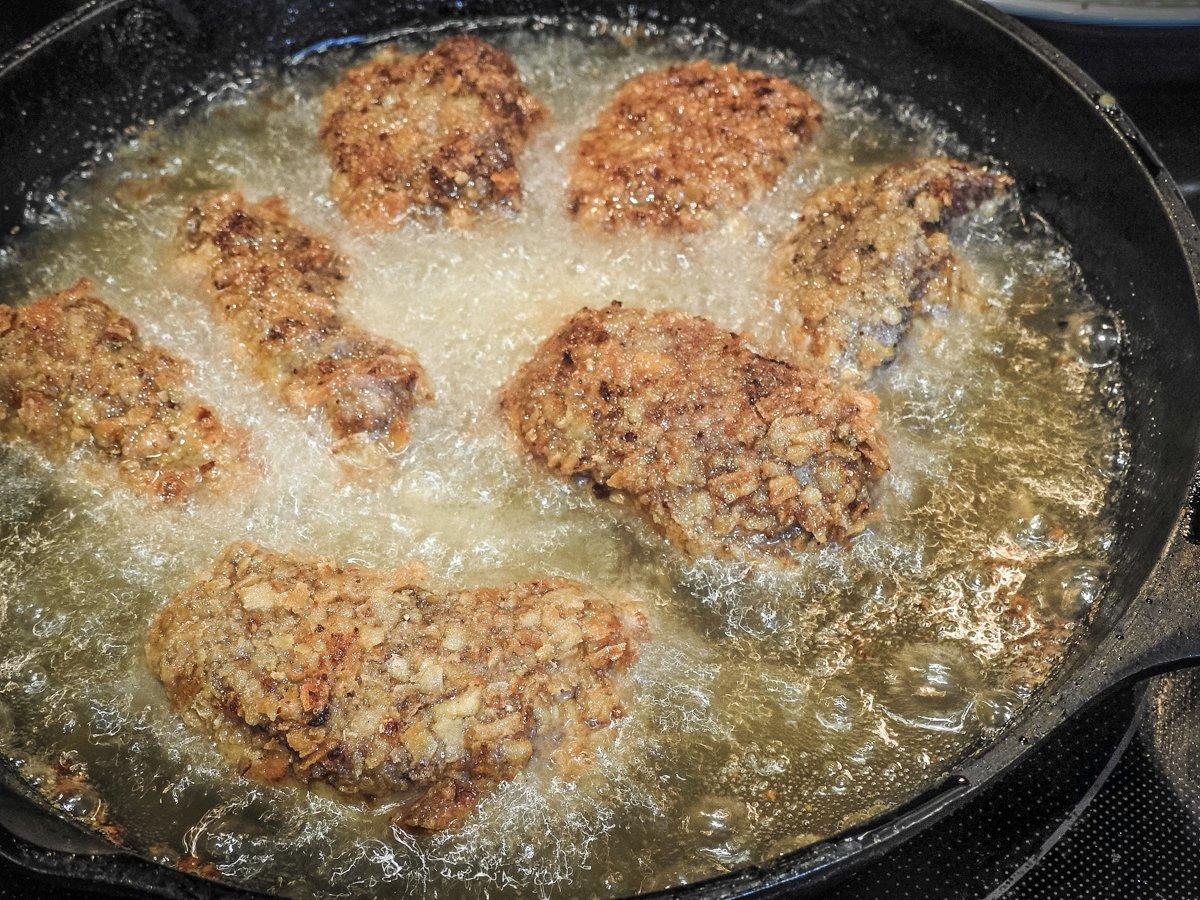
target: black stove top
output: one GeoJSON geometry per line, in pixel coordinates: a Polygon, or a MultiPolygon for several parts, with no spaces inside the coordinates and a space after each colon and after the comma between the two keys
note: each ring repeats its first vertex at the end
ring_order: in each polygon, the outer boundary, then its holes
{"type": "Polygon", "coordinates": [[[1104,900],[1193,900],[1200,895],[1200,792],[1190,779],[1200,772],[1200,757],[1193,743],[1164,750],[1163,735],[1176,733],[1181,722],[1173,718],[1169,728],[1163,718],[1164,701],[1183,692],[1189,701],[1166,710],[1171,717],[1197,712],[1190,699],[1200,694],[1200,677],[1187,674],[1166,677],[1126,692],[1096,706],[983,797],[830,892],[838,900],[877,898],[1048,900],[1089,897],[1104,900]],[[1187,772],[1181,758],[1189,755],[1197,772],[1187,772]]]}
{"type": "MultiPolygon", "coordinates": [[[[1112,697],[1087,712],[983,796],[829,892],[831,898],[878,898],[1048,900],[1099,898],[1110,900],[1189,900],[1200,897],[1200,674],[1180,673],[1161,677],[1112,697]]],[[[1155,148],[1200,217],[1200,62],[1195,81],[1164,86],[1109,86],[1155,148]]],[[[79,4],[79,0],[9,0],[0,21],[0,51],[79,4]]],[[[46,896],[72,900],[100,896],[17,869],[0,859],[0,900],[46,896]]],[[[1073,48],[1085,70],[1090,61],[1073,48]]]]}

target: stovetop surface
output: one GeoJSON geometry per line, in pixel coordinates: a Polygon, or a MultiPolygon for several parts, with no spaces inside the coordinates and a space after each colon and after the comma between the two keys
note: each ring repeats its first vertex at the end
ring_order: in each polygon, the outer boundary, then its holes
{"type": "MultiPolygon", "coordinates": [[[[1200,896],[1200,675],[1183,673],[1164,676],[1098,704],[979,799],[828,892],[839,900],[881,898],[1047,900],[1191,900],[1200,896]]],[[[1157,150],[1196,213],[1200,217],[1200,71],[1194,83],[1159,86],[1108,86],[1157,150]]],[[[0,51],[78,5],[79,0],[9,0],[0,19],[0,51]]],[[[100,896],[14,868],[0,859],[0,900],[46,896],[74,900],[100,896]]],[[[1075,58],[1087,69],[1087,58],[1075,58]]]]}
{"type": "MultiPolygon", "coordinates": [[[[983,797],[834,889],[829,896],[843,900],[926,898],[1030,900],[1194,900],[1200,894],[1200,826],[1190,772],[1175,781],[1164,775],[1161,710],[1164,698],[1183,691],[1190,697],[1200,692],[1200,678],[1187,674],[1157,680],[1098,705],[983,797]]],[[[1195,745],[1189,745],[1192,760],[1200,764],[1195,745]]]]}

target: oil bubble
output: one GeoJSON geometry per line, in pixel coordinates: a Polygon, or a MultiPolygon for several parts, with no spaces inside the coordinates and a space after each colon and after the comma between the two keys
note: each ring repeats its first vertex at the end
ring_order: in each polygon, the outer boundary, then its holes
{"type": "Polygon", "coordinates": [[[815,703],[814,716],[821,727],[836,733],[846,733],[853,729],[857,717],[857,713],[852,699],[844,694],[834,693],[824,695],[815,703]]]}
{"type": "Polygon", "coordinates": [[[700,854],[714,860],[723,871],[730,871],[749,863],[751,858],[749,850],[740,844],[742,842],[725,842],[712,846],[699,848],[700,854]]]}
{"type": "Polygon", "coordinates": [[[1044,604],[1054,613],[1066,619],[1075,619],[1098,600],[1107,582],[1108,567],[1098,561],[1088,559],[1056,561],[1034,573],[1029,580],[1044,604]]]}
{"type": "Polygon", "coordinates": [[[847,759],[851,762],[864,766],[868,764],[876,752],[877,744],[874,740],[867,740],[849,753],[847,759]]]}
{"type": "Polygon", "coordinates": [[[1062,595],[1064,612],[1078,614],[1097,601],[1107,581],[1107,568],[1097,563],[1084,562],[1072,565],[1064,574],[1062,585],[1063,591],[1062,595]]]}
{"type": "Polygon", "coordinates": [[[251,816],[248,811],[219,813],[201,824],[195,843],[196,855],[213,862],[224,870],[230,871],[252,869],[271,842],[270,831],[259,818],[251,816]]]}
{"type": "Polygon", "coordinates": [[[9,609],[10,614],[8,620],[15,628],[33,633],[40,623],[47,616],[47,610],[45,606],[27,598],[22,602],[14,602],[9,609]]]}
{"type": "Polygon", "coordinates": [[[733,796],[711,795],[698,800],[685,810],[683,818],[683,828],[695,836],[698,852],[725,870],[748,860],[745,847],[750,831],[750,810],[745,802],[733,796]]]}
{"type": "Polygon", "coordinates": [[[1069,319],[1068,340],[1075,357],[1084,365],[1090,368],[1100,368],[1113,364],[1119,357],[1121,340],[1119,328],[1111,315],[1104,311],[1090,314],[1075,314],[1069,319]]]}
{"type": "Polygon", "coordinates": [[[885,710],[892,719],[913,727],[932,731],[955,732],[962,731],[975,701],[975,695],[981,679],[978,662],[960,647],[950,644],[919,643],[909,646],[897,653],[890,667],[891,681],[885,699],[885,710]]]}
{"type": "Polygon", "coordinates": [[[51,615],[43,616],[32,628],[32,632],[35,637],[43,640],[55,637],[62,633],[68,623],[68,616],[61,612],[51,615]]]}
{"type": "Polygon", "coordinates": [[[748,808],[744,802],[734,797],[720,796],[708,796],[691,805],[685,813],[683,823],[685,829],[714,841],[726,841],[744,833],[748,820],[748,808]]]}
{"type": "Polygon", "coordinates": [[[741,756],[739,768],[746,772],[768,777],[785,775],[791,762],[787,746],[781,741],[771,741],[765,745],[745,753],[741,756]]]}
{"type": "Polygon", "coordinates": [[[974,710],[977,718],[985,728],[997,730],[1002,729],[1013,722],[1024,701],[1017,692],[1002,690],[998,690],[985,693],[979,697],[974,710]]]}
{"type": "Polygon", "coordinates": [[[1128,447],[1121,442],[1114,446],[1102,448],[1095,456],[1097,469],[1108,479],[1116,479],[1123,475],[1128,469],[1131,457],[1128,447]]]}
{"type": "Polygon", "coordinates": [[[1022,546],[1029,549],[1041,549],[1050,544],[1054,523],[1051,518],[1030,492],[1022,490],[1014,494],[1009,504],[1009,512],[1012,522],[1011,526],[1014,539],[1022,546]]]}
{"type": "Polygon", "coordinates": [[[63,705],[57,709],[53,715],[47,718],[47,724],[55,729],[63,739],[69,738],[80,730],[81,719],[77,710],[72,705],[63,705]]]}
{"type": "Polygon", "coordinates": [[[40,694],[46,689],[49,680],[46,672],[42,667],[35,664],[31,664],[18,674],[15,680],[23,692],[30,695],[40,694]]]}
{"type": "Polygon", "coordinates": [[[97,819],[103,810],[104,804],[98,792],[92,786],[67,780],[54,794],[52,799],[61,809],[69,815],[82,820],[88,821],[97,819]]]}

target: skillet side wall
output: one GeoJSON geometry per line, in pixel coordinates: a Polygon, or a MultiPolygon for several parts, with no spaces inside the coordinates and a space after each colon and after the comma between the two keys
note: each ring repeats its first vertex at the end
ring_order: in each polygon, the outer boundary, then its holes
{"type": "MultiPolygon", "coordinates": [[[[642,4],[642,18],[709,22],[739,41],[789,48],[803,57],[827,57],[894,97],[910,99],[945,120],[980,155],[993,158],[1017,176],[1027,202],[1067,238],[1096,298],[1116,311],[1127,327],[1122,362],[1127,380],[1132,465],[1119,499],[1117,565],[1098,618],[1072,657],[1082,662],[1126,612],[1166,546],[1189,487],[1198,443],[1197,400],[1200,341],[1195,279],[1170,214],[1157,193],[1168,183],[1148,151],[1129,150],[1120,117],[1098,109],[1095,99],[1071,87],[1014,36],[990,25],[994,15],[959,0],[908,0],[896,4],[857,0],[765,0],[759,3],[661,2],[642,4]]],[[[349,0],[100,0],[32,53],[14,52],[0,83],[0,228],[36,227],[36,219],[21,218],[28,197],[41,195],[120,136],[121,132],[226,81],[213,75],[283,60],[322,40],[468,16],[511,16],[604,13],[618,17],[630,8],[621,2],[467,1],[458,3],[349,0]]],[[[1052,700],[1070,693],[1077,705],[1085,691],[1062,689],[1073,672],[1071,665],[1046,693],[1052,700]]]]}

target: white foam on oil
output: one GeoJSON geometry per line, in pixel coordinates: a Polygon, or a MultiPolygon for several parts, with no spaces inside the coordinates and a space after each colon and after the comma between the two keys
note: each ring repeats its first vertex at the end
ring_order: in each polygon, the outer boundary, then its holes
{"type": "Polygon", "coordinates": [[[17,303],[90,276],[105,300],[138,322],[146,336],[195,363],[193,386],[229,419],[250,426],[265,477],[250,495],[175,511],[149,511],[122,491],[102,491],[17,449],[0,456],[0,745],[40,757],[76,749],[134,845],[201,854],[234,880],[298,895],[629,893],[715,874],[808,842],[909,795],[1007,718],[1040,679],[1101,584],[1110,528],[1105,505],[1123,466],[1114,326],[1087,297],[1066,249],[1014,207],[969,222],[955,235],[986,289],[988,310],[920,322],[895,363],[875,377],[894,466],[879,490],[877,523],[850,547],[813,552],[785,573],[711,561],[683,562],[640,524],[581,487],[540,474],[517,453],[496,412],[496,389],[563,318],[581,306],[612,302],[687,310],[748,333],[769,349],[780,328],[764,278],[771,249],[814,187],[924,153],[962,151],[952,136],[912,109],[892,107],[833,68],[679,33],[647,37],[633,29],[557,28],[498,35],[553,118],[522,160],[524,211],[464,233],[416,222],[382,235],[354,231],[332,205],[316,136],[320,91],[349,59],[342,50],[307,61],[288,74],[234,85],[182,122],[135,137],[89,179],[72,184],[43,229],[11,245],[0,260],[0,293],[17,303]],[[656,631],[635,671],[629,718],[592,778],[570,785],[537,767],[487,800],[461,831],[418,840],[389,830],[387,810],[359,810],[304,791],[256,786],[233,775],[205,738],[180,726],[142,660],[142,642],[155,609],[237,538],[384,567],[421,559],[442,585],[475,585],[558,573],[643,597],[656,631]],[[417,349],[435,385],[437,405],[416,414],[413,445],[387,477],[353,483],[330,457],[323,424],[298,418],[252,382],[194,286],[171,271],[170,248],[187,199],[199,190],[236,185],[253,198],[282,193],[300,220],[330,236],[354,265],[343,303],[366,327],[417,349]],[[773,192],[707,233],[683,238],[600,238],[577,229],[565,213],[563,188],[575,138],[626,76],[697,54],[739,61],[798,78],[827,105],[824,131],[773,192]]]}

